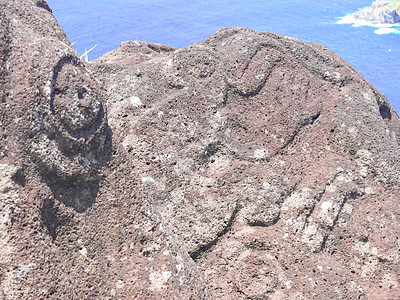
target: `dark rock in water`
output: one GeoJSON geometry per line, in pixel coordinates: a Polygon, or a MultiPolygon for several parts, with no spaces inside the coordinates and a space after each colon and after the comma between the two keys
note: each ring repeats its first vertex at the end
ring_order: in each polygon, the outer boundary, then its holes
{"type": "Polygon", "coordinates": [[[392,24],[400,23],[400,2],[398,1],[380,0],[373,2],[371,6],[365,8],[354,14],[354,17],[359,20],[363,20],[371,22],[377,24],[383,24],[387,23],[392,24]]]}
{"type": "Polygon", "coordinates": [[[400,225],[399,187],[400,177],[399,119],[387,99],[340,58],[323,46],[269,33],[240,28],[225,28],[203,41],[182,49],[136,41],[125,42],[117,49],[88,64],[80,62],[45,1],[1,1],[0,34],[1,38],[0,169],[0,295],[6,299],[32,298],[79,299],[395,299],[399,293],[400,225]]]}

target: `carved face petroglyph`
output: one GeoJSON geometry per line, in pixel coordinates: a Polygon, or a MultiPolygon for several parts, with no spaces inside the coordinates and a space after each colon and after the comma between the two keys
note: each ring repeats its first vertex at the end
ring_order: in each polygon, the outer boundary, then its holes
{"type": "Polygon", "coordinates": [[[35,162],[48,174],[62,180],[82,178],[89,179],[96,175],[98,169],[106,163],[108,155],[107,123],[104,111],[100,99],[100,90],[97,83],[79,60],[73,56],[66,56],[61,59],[50,74],[50,79],[43,89],[45,101],[39,105],[36,116],[31,125],[31,142],[29,151],[35,162]]]}

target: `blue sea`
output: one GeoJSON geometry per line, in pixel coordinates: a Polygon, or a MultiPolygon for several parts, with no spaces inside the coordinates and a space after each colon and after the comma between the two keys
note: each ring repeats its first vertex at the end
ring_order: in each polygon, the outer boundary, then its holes
{"type": "Polygon", "coordinates": [[[172,0],[168,1],[154,0],[141,1],[135,0],[47,0],[59,23],[63,28],[79,54],[97,44],[96,48],[89,53],[89,60],[94,59],[118,47],[123,40],[136,40],[166,44],[180,48],[204,39],[222,27],[238,26],[251,28],[257,31],[270,31],[307,41],[320,43],[328,47],[346,60],[362,75],[379,89],[389,100],[397,111],[400,112],[400,27],[375,27],[352,20],[350,14],[372,4],[372,0],[334,1],[308,0],[283,0],[279,1],[257,0],[248,1],[230,0],[198,0],[194,1],[182,0],[172,0]]]}

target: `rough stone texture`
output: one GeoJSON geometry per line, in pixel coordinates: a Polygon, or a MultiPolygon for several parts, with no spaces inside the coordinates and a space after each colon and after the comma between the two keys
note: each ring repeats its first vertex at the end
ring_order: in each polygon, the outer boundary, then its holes
{"type": "Polygon", "coordinates": [[[175,50],[158,45],[134,41],[123,43],[120,48],[103,56],[91,64],[91,68],[107,90],[107,104],[109,123],[114,135],[137,162],[151,201],[169,230],[176,235],[203,273],[210,293],[216,299],[376,299],[382,297],[392,298],[399,294],[399,232],[398,185],[400,172],[398,139],[399,119],[385,98],[341,59],[321,45],[307,43],[270,33],[257,33],[248,29],[233,28],[221,30],[204,41],[183,49],[175,50]]]}
{"type": "Polygon", "coordinates": [[[400,120],[385,97],[341,59],[323,46],[265,32],[260,33],[240,28],[222,29],[204,41],[182,49],[136,41],[123,42],[121,47],[88,64],[79,61],[65,35],[56,23],[45,1],[1,1],[1,67],[0,222],[0,295],[4,298],[194,299],[396,299],[400,293],[400,265],[399,148],[400,120]]]}
{"type": "Polygon", "coordinates": [[[45,1],[0,1],[1,70],[0,144],[0,299],[182,299],[208,298],[208,294],[200,273],[187,252],[183,250],[172,235],[166,232],[158,214],[147,201],[147,194],[137,177],[138,171],[133,160],[127,155],[119,142],[114,140],[112,132],[108,125],[104,103],[104,92],[95,77],[77,57],[68,40],[51,13],[45,1]]]}

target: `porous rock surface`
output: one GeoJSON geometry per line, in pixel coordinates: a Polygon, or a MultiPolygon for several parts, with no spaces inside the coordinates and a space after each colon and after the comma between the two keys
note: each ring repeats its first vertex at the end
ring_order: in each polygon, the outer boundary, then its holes
{"type": "Polygon", "coordinates": [[[125,42],[117,49],[88,64],[80,62],[45,1],[1,0],[0,34],[1,38],[0,184],[0,294],[2,298],[101,299],[396,299],[400,293],[400,265],[399,150],[400,120],[385,97],[340,58],[323,46],[265,32],[258,33],[249,29],[225,28],[203,41],[182,49],[136,41],[125,42]]]}
{"type": "Polygon", "coordinates": [[[208,293],[200,272],[193,261],[172,235],[164,230],[158,214],[146,199],[147,195],[141,185],[135,163],[115,139],[108,124],[104,92],[95,77],[77,57],[62,29],[58,25],[45,1],[16,0],[0,2],[1,69],[0,158],[0,299],[182,299],[207,299],[208,293]]]}

